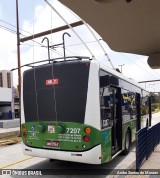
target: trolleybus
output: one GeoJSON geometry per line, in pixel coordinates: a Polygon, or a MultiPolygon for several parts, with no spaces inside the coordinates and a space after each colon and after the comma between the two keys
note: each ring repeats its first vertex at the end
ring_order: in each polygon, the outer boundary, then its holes
{"type": "Polygon", "coordinates": [[[74,57],[70,60],[51,60],[49,63],[37,66],[25,71],[23,75],[23,79],[21,91],[21,120],[22,140],[23,138],[22,146],[24,154],[58,160],[62,160],[93,164],[100,164],[108,162],[122,152],[126,155],[129,151],[131,142],[135,141],[135,135],[136,129],[140,129],[142,116],[147,119],[149,124],[151,119],[151,111],[149,93],[134,81],[127,78],[120,73],[109,68],[95,60],[79,57],[74,57]]]}

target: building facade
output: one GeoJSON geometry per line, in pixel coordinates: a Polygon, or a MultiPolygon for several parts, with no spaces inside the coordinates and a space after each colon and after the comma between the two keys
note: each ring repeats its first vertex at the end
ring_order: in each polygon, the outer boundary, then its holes
{"type": "Polygon", "coordinates": [[[7,70],[1,70],[0,73],[0,120],[13,119],[14,117],[14,106],[13,89],[13,79],[12,72],[7,70]]]}

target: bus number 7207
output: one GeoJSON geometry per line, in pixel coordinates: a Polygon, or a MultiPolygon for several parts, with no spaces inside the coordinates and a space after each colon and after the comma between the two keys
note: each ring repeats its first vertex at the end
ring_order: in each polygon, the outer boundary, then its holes
{"type": "Polygon", "coordinates": [[[67,133],[70,133],[73,134],[71,133],[78,134],[80,133],[80,128],[66,128],[67,133]]]}

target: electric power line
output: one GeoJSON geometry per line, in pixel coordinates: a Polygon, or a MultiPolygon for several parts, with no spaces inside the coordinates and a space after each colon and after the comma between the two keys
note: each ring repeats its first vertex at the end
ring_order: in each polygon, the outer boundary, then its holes
{"type": "MultiPolygon", "coordinates": [[[[147,71],[147,70],[143,68],[134,61],[133,60],[128,58],[128,57],[121,53],[122,57],[123,56],[127,59],[132,61],[132,63],[133,61],[135,65],[136,65],[144,71],[151,74],[153,76],[154,75],[154,77],[160,77],[155,75],[152,73],[150,72],[152,71],[147,71]]],[[[146,64],[145,63],[145,65],[146,65],[146,64]]]]}
{"type": "MultiPolygon", "coordinates": [[[[4,26],[3,25],[4,30],[6,30],[15,34],[17,34],[17,32],[16,31],[4,26]]],[[[10,23],[3,20],[0,20],[0,21],[13,27],[16,28],[16,26],[11,24],[10,23]]],[[[51,50],[58,54],[58,55],[63,56],[62,53],[55,49],[49,49],[51,50]]],[[[39,47],[45,47],[45,46],[38,42],[32,39],[31,41],[32,41],[40,45],[39,47]]],[[[77,54],[71,51],[66,48],[66,50],[75,55],[77,55],[77,54]]],[[[31,35],[31,33],[25,30],[21,29],[20,30],[25,32],[31,35]]],[[[24,37],[25,37],[27,36],[21,33],[20,34],[24,37]]],[[[30,46],[35,46],[33,45],[27,45],[30,46]]],[[[52,43],[51,43],[52,45],[54,44],[52,43]]],[[[1,24],[0,26],[1,28],[1,24]]]]}
{"type": "MultiPolygon", "coordinates": [[[[155,74],[153,74],[153,72],[152,70],[152,74],[151,71],[147,71],[147,70],[141,67],[141,66],[134,62],[135,66],[136,65],[144,71],[151,74],[152,76],[154,75],[154,77],[157,76],[155,77],[159,77],[159,74],[155,71],[154,70],[155,74]]],[[[17,34],[16,30],[14,30],[10,28],[3,25],[0,25],[0,29],[1,28],[5,30],[14,34],[17,34]]],[[[6,21],[2,20],[0,20],[2,22],[15,28],[16,28],[16,26],[6,21]]],[[[34,40],[30,40],[38,44],[37,47],[47,47],[38,42],[34,40]]],[[[55,49],[54,50],[54,51],[52,50],[54,49],[49,49],[53,51],[53,52],[57,53],[57,54],[62,56],[62,53],[55,49]]],[[[75,44],[66,46],[67,47],[77,46],[82,44],[84,43],[77,43],[79,44],[75,44]]],[[[128,58],[128,57],[121,53],[121,55],[122,55],[128,60],[134,61],[133,60],[128,58]]],[[[140,62],[146,65],[143,61],[141,61],[139,57],[135,55],[136,58],[140,60],[140,62]]],[[[66,50],[75,55],[78,55],[76,54],[75,53],[71,51],[66,48],[66,50]]],[[[31,33],[25,30],[21,29],[20,30],[25,32],[29,34],[31,34],[31,33]]],[[[88,43],[93,43],[97,41],[88,41],[90,42],[85,42],[88,43]]],[[[21,32],[20,34],[25,37],[27,36],[25,34],[24,36],[21,32]]],[[[35,46],[33,45],[27,45],[29,46],[35,46]]],[[[22,45],[26,45],[27,44],[20,44],[22,45]]]]}
{"type": "Polygon", "coordinates": [[[16,34],[18,33],[14,30],[9,28],[2,25],[0,25],[0,29],[1,27],[2,29],[12,33],[16,34]]]}
{"type": "MultiPolygon", "coordinates": [[[[0,28],[2,28],[2,29],[12,33],[14,34],[18,34],[16,33],[18,32],[8,27],[1,25],[0,24],[0,28]]],[[[37,46],[40,45],[39,47],[47,47],[43,45],[42,44],[34,40],[30,40],[38,44],[37,46]]],[[[49,49],[61,56],[63,56],[60,52],[54,49],[49,49]]],[[[14,27],[17,27],[5,21],[1,20],[0,21],[5,22],[5,23],[10,25],[14,27]]],[[[27,37],[21,33],[20,34],[25,37],[27,37]]],[[[25,31],[26,32],[30,34],[29,32],[25,31]]],[[[23,29],[22,31],[24,31],[23,29]]],[[[32,46],[34,46],[33,44],[32,46]]],[[[29,45],[28,44],[28,46],[29,46],[29,45]]],[[[30,44],[30,46],[31,46],[31,45],[30,44]]]]}
{"type": "MultiPolygon", "coordinates": [[[[141,63],[145,64],[146,65],[144,62],[145,61],[142,61],[136,54],[135,56],[136,58],[141,61],[141,63]]],[[[158,73],[154,70],[151,71],[154,72],[156,75],[157,73],[158,78],[160,74],[158,73]]]]}

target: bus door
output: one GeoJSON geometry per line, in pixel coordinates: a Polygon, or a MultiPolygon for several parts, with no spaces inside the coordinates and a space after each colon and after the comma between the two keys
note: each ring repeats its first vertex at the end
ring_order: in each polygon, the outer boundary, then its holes
{"type": "Polygon", "coordinates": [[[122,117],[121,111],[122,113],[121,108],[121,92],[120,88],[112,87],[110,87],[110,98],[111,110],[111,114],[112,130],[112,155],[113,155],[122,149],[122,119],[121,115],[122,117]]]}

